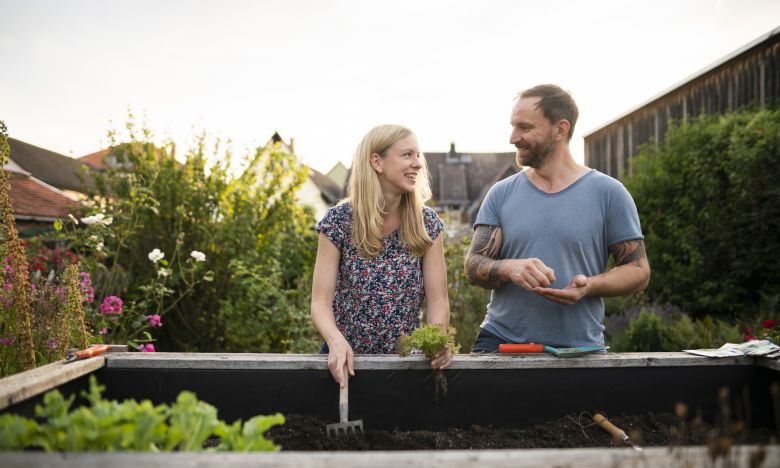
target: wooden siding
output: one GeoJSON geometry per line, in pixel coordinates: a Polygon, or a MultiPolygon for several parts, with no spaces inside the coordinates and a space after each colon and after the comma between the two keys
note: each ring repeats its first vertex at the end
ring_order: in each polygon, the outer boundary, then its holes
{"type": "Polygon", "coordinates": [[[761,107],[773,107],[780,104],[780,27],[753,43],[667,92],[585,136],[585,164],[618,179],[631,171],[630,161],[640,145],[650,142],[663,143],[666,130],[673,122],[704,114],[723,113],[750,106],[761,107]]]}

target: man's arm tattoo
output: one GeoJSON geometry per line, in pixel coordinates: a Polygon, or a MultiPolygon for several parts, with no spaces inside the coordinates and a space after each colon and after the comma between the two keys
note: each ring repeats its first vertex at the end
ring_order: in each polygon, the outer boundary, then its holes
{"type": "Polygon", "coordinates": [[[630,240],[609,246],[609,250],[615,262],[615,266],[620,266],[628,264],[632,264],[638,268],[642,268],[642,260],[646,258],[646,254],[643,239],[639,239],[637,240],[630,240]]]}
{"type": "Polygon", "coordinates": [[[499,271],[503,261],[498,259],[502,244],[502,232],[499,226],[487,226],[481,225],[476,229],[469,252],[465,260],[465,267],[466,275],[470,283],[489,289],[496,289],[506,282],[500,276],[499,271]]]}

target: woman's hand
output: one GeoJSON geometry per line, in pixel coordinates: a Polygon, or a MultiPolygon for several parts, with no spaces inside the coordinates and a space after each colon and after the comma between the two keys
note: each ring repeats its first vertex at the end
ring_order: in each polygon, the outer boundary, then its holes
{"type": "Polygon", "coordinates": [[[448,367],[452,363],[453,359],[453,354],[449,348],[445,348],[437,353],[434,358],[431,362],[431,367],[434,369],[444,369],[448,367]]]}
{"type": "Polygon", "coordinates": [[[355,375],[354,370],[354,352],[349,344],[343,336],[340,336],[328,343],[329,350],[328,359],[328,367],[334,379],[338,382],[341,387],[345,386],[347,377],[355,375]],[[347,369],[349,376],[344,375],[344,368],[346,362],[347,369]]]}

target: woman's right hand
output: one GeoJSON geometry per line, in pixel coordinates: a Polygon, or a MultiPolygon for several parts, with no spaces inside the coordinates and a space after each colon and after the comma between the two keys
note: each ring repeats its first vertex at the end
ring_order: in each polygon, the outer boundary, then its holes
{"type": "Polygon", "coordinates": [[[327,344],[329,348],[328,361],[328,367],[333,377],[339,384],[343,388],[346,384],[346,379],[350,376],[354,376],[354,353],[351,347],[344,337],[342,336],[327,344]],[[349,376],[344,375],[344,370],[345,362],[349,376]]]}

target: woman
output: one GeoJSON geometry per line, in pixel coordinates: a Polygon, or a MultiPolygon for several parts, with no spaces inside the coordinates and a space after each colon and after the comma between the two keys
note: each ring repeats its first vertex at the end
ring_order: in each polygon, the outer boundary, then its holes
{"type": "MultiPolygon", "coordinates": [[[[328,366],[335,380],[343,387],[347,376],[342,374],[345,363],[350,376],[354,376],[354,354],[395,353],[398,339],[402,333],[409,334],[419,326],[422,302],[425,298],[428,323],[449,324],[449,308],[441,231],[444,227],[435,212],[423,204],[431,197],[427,168],[415,136],[408,128],[395,125],[381,125],[369,131],[359,145],[353,159],[347,200],[330,209],[318,225],[319,239],[313,279],[311,314],[315,326],[325,340],[322,352],[328,351],[328,366]]],[[[432,368],[446,368],[452,360],[452,353],[445,349],[431,361],[432,368]]]]}

